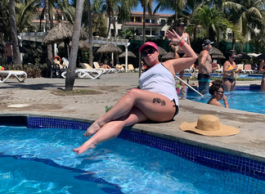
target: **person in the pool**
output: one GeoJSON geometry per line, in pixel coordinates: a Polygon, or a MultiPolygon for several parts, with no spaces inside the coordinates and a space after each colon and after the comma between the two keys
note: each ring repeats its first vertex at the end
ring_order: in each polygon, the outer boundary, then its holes
{"type": "Polygon", "coordinates": [[[259,73],[263,73],[261,81],[261,88],[260,89],[261,91],[265,91],[265,61],[263,60],[262,60],[259,66],[259,73]]]}
{"type": "Polygon", "coordinates": [[[232,50],[230,50],[228,54],[228,60],[224,63],[223,70],[223,79],[224,91],[234,91],[236,84],[235,76],[237,72],[241,72],[242,70],[238,68],[235,62],[234,61],[236,58],[236,53],[232,50]]]}
{"type": "Polygon", "coordinates": [[[227,103],[227,98],[224,94],[224,92],[223,85],[221,80],[215,80],[214,82],[213,80],[211,87],[210,86],[209,92],[212,96],[212,98],[206,103],[209,104],[222,107],[224,106],[218,101],[222,100],[224,101],[225,107],[225,108],[229,108],[228,101],[227,103]]]}
{"type": "Polygon", "coordinates": [[[183,49],[187,57],[185,58],[173,59],[166,61],[162,64],[159,60],[159,52],[155,43],[151,42],[147,42],[142,45],[139,50],[144,58],[144,60],[148,67],[146,71],[141,76],[139,80],[139,89],[132,89],[125,95],[107,112],[93,123],[87,130],[83,136],[89,136],[94,134],[89,140],[79,147],[73,150],[75,152],[79,154],[91,148],[94,148],[97,144],[116,137],[121,131],[123,127],[133,125],[133,124],[149,120],[157,122],[164,122],[172,120],[178,112],[178,98],[175,86],[175,77],[176,73],[189,67],[196,61],[197,56],[191,47],[173,30],[166,33],[167,38],[171,40],[170,45],[177,45],[183,49]]]}

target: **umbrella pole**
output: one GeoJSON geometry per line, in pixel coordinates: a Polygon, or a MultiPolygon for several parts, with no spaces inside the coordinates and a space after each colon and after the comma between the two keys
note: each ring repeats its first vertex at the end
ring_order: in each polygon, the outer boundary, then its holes
{"type": "Polygon", "coordinates": [[[188,87],[190,88],[198,94],[202,96],[203,98],[203,94],[202,94],[196,90],[184,81],[180,78],[177,76],[175,77],[182,82],[188,87]]]}

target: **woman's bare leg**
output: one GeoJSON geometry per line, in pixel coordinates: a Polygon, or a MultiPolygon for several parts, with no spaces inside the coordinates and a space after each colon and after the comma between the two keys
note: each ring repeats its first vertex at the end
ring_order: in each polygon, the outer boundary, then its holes
{"type": "Polygon", "coordinates": [[[265,91],[265,78],[262,78],[261,85],[261,90],[260,88],[261,91],[265,91]]]}
{"type": "Polygon", "coordinates": [[[109,122],[102,127],[98,132],[82,145],[72,151],[77,152],[75,153],[79,154],[91,148],[93,148],[98,144],[107,140],[113,139],[113,138],[117,137],[123,128],[125,126],[129,126],[134,124],[140,122],[147,120],[147,117],[137,108],[133,108],[131,112],[126,116],[118,120],[109,122]]]}
{"type": "Polygon", "coordinates": [[[169,100],[168,98],[160,94],[155,93],[148,91],[137,89],[132,89],[124,96],[106,113],[98,119],[89,127],[84,135],[89,136],[93,134],[106,124],[107,122],[115,120],[121,117],[126,115],[130,112],[133,107],[137,107],[146,115],[148,119],[161,122],[170,120],[173,116],[175,112],[174,102],[169,100]]]}
{"type": "Polygon", "coordinates": [[[231,91],[231,83],[227,80],[223,82],[224,90],[225,91],[229,91],[227,92],[231,91]]]}
{"type": "Polygon", "coordinates": [[[236,86],[236,81],[235,81],[231,84],[231,88],[230,91],[234,91],[236,86]]]}

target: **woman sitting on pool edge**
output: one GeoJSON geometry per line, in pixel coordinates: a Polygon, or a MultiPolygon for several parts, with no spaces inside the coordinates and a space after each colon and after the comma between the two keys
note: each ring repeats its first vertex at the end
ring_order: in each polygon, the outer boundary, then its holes
{"type": "Polygon", "coordinates": [[[181,39],[174,30],[172,31],[167,31],[166,36],[171,40],[170,45],[174,44],[182,48],[186,55],[186,58],[172,59],[167,61],[162,64],[158,59],[159,53],[157,46],[152,42],[147,42],[140,47],[139,52],[141,52],[145,62],[149,69],[142,74],[139,80],[139,89],[132,89],[124,96],[107,112],[93,123],[87,130],[83,136],[89,136],[95,133],[92,137],[81,146],[73,150],[75,152],[79,154],[91,148],[95,148],[96,145],[107,140],[115,138],[121,131],[123,127],[133,125],[137,123],[149,120],[157,122],[164,122],[172,120],[178,112],[178,98],[175,87],[175,77],[176,73],[189,67],[196,61],[197,56],[190,46],[185,41],[181,39]]]}
{"type": "Polygon", "coordinates": [[[229,108],[228,101],[227,103],[227,98],[224,94],[224,92],[223,85],[221,80],[217,80],[213,81],[211,86],[209,90],[209,92],[212,96],[212,98],[206,103],[209,104],[217,106],[223,107],[223,106],[219,101],[223,99],[225,106],[225,108],[229,108]]]}
{"type": "Polygon", "coordinates": [[[236,55],[234,51],[232,49],[228,54],[228,60],[224,63],[223,70],[223,79],[224,91],[234,91],[236,84],[235,76],[237,72],[241,72],[242,70],[238,68],[235,62],[233,61],[236,59],[236,55]]]}

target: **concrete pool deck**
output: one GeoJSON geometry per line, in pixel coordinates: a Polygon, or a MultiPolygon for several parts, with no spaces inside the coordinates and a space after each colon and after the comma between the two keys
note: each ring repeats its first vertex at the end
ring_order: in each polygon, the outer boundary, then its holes
{"type": "MultiPolygon", "coordinates": [[[[231,153],[260,161],[265,162],[265,115],[230,109],[204,104],[188,100],[180,100],[180,111],[174,121],[165,123],[142,123],[134,125],[131,129],[145,133],[175,140],[210,149],[218,150],[227,153],[231,153]],[[179,127],[182,122],[196,122],[199,117],[204,114],[211,114],[216,116],[220,119],[221,123],[239,128],[241,132],[235,136],[223,137],[208,137],[181,131],[179,127]]],[[[9,79],[7,82],[0,85],[1,89],[0,93],[1,101],[0,100],[1,115],[37,115],[69,119],[70,118],[87,121],[92,121],[104,114],[106,105],[114,105],[120,97],[124,95],[129,89],[134,88],[138,86],[138,73],[117,73],[104,75],[97,80],[85,79],[76,79],[74,89],[88,89],[102,92],[101,94],[89,95],[67,96],[62,96],[54,95],[53,92],[59,89],[64,89],[65,83],[64,79],[54,79],[45,78],[27,79],[25,83],[19,83],[14,79],[9,79]],[[17,107],[7,107],[11,105],[22,105],[17,107]],[[29,105],[24,107],[23,105],[29,105]]],[[[260,81],[241,81],[236,85],[246,85],[253,84],[260,85],[260,81]]]]}

